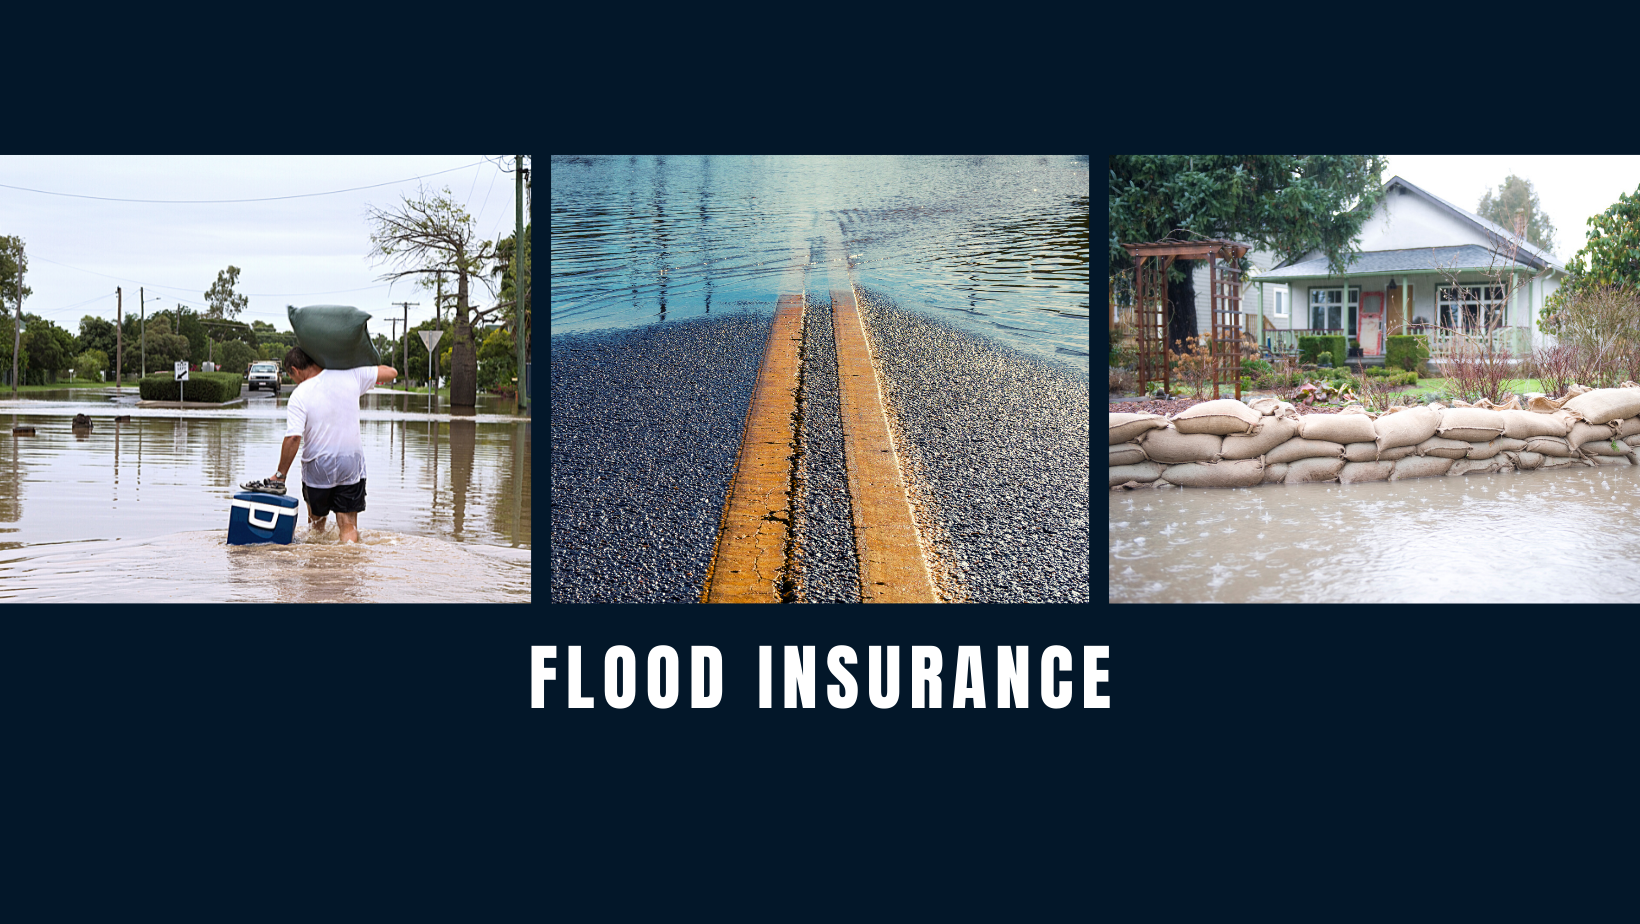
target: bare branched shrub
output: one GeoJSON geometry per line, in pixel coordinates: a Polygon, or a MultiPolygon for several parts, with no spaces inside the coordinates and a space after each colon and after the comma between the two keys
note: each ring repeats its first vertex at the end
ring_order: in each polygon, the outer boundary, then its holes
{"type": "Polygon", "coordinates": [[[1581,366],[1578,347],[1572,343],[1563,341],[1552,346],[1544,344],[1534,348],[1528,374],[1538,379],[1541,387],[1548,396],[1557,398],[1564,395],[1571,385],[1577,381],[1581,366]]]}
{"type": "Polygon", "coordinates": [[[1573,347],[1577,357],[1577,383],[1596,388],[1613,387],[1622,381],[1635,379],[1631,372],[1640,370],[1640,358],[1635,355],[1640,349],[1640,292],[1628,287],[1605,286],[1583,291],[1572,297],[1558,316],[1558,332],[1561,344],[1573,347]]]}
{"type": "Polygon", "coordinates": [[[1138,389],[1137,373],[1133,370],[1111,366],[1109,370],[1109,395],[1122,395],[1135,393],[1138,389]]]}
{"type": "Polygon", "coordinates": [[[1202,336],[1192,340],[1186,340],[1182,351],[1175,351],[1169,347],[1166,357],[1178,379],[1192,388],[1196,398],[1203,398],[1214,379],[1214,358],[1211,352],[1210,337],[1202,336]]]}
{"type": "Polygon", "coordinates": [[[1513,350],[1488,331],[1480,337],[1467,336],[1462,330],[1442,328],[1451,338],[1448,354],[1439,364],[1447,382],[1447,391],[1453,397],[1473,402],[1482,398],[1501,404],[1524,384],[1523,365],[1517,362],[1513,350]]]}

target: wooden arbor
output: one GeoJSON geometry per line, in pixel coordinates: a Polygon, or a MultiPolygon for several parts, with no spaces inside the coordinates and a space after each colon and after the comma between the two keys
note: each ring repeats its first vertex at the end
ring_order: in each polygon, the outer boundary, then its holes
{"type": "Polygon", "coordinates": [[[1227,374],[1234,383],[1236,398],[1240,398],[1240,350],[1243,272],[1235,265],[1252,247],[1247,244],[1224,240],[1162,241],[1122,245],[1134,259],[1135,285],[1135,322],[1138,334],[1138,374],[1141,384],[1160,378],[1166,388],[1170,387],[1170,374],[1166,358],[1169,321],[1166,296],[1167,271],[1175,259],[1208,261],[1211,326],[1210,339],[1215,399],[1220,397],[1219,386],[1227,374]]]}

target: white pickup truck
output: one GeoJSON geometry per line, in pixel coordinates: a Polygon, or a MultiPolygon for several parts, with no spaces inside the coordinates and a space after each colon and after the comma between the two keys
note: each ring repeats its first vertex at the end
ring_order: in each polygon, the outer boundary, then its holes
{"type": "Polygon", "coordinates": [[[280,376],[278,363],[271,361],[252,362],[246,374],[246,381],[248,389],[252,391],[265,387],[277,394],[280,387],[280,376]]]}

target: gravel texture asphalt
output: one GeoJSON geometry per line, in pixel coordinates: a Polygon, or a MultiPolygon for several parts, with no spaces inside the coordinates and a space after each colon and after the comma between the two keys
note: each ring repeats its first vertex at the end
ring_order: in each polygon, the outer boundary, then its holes
{"type": "Polygon", "coordinates": [[[887,398],[895,410],[902,464],[910,466],[927,499],[922,512],[934,522],[933,546],[948,575],[941,587],[971,602],[1089,602],[1089,384],[1079,370],[1035,358],[900,308],[879,294],[861,288],[859,303],[873,343],[887,398]]]}
{"type": "Polygon", "coordinates": [[[774,307],[734,312],[634,329],[553,337],[551,348],[551,558],[550,599],[556,602],[697,602],[703,586],[774,307]]]}
{"type": "Polygon", "coordinates": [[[800,602],[813,603],[860,603],[858,562],[855,549],[841,426],[837,364],[829,295],[810,292],[805,315],[802,432],[799,473],[800,501],[795,519],[800,602]]]}

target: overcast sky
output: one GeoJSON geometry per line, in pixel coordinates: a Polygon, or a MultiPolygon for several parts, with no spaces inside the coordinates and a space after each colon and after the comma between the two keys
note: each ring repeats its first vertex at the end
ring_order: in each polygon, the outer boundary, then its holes
{"type": "Polygon", "coordinates": [[[1555,228],[1554,255],[1565,264],[1585,244],[1588,218],[1601,213],[1616,203],[1620,194],[1634,194],[1640,185],[1640,155],[1591,156],[1563,155],[1387,155],[1388,167],[1383,176],[1385,181],[1396,175],[1453,204],[1474,213],[1488,187],[1496,193],[1510,173],[1531,181],[1541,208],[1555,228]]]}
{"type": "MultiPolygon", "coordinates": [[[[446,187],[476,220],[479,236],[492,241],[514,230],[514,183],[510,156],[452,155],[269,157],[0,156],[0,234],[23,237],[29,262],[25,283],[34,290],[22,307],[76,334],[85,314],[116,318],[116,286],[122,287],[125,313],[137,314],[139,286],[145,288],[149,313],[181,303],[203,311],[204,293],[230,264],[242,269],[236,291],[250,299],[240,321],[263,320],[287,331],[286,305],[341,304],[356,306],[372,314],[371,333],[391,333],[386,318],[404,316],[396,301],[420,302],[409,310],[411,326],[432,317],[433,296],[408,279],[389,284],[378,279],[389,267],[370,262],[366,207],[388,208],[417,193],[418,179],[432,192],[446,187]],[[269,199],[274,201],[185,203],[174,200],[269,199]]],[[[479,304],[490,302],[489,291],[475,283],[471,298],[479,304]]],[[[3,306],[13,312],[16,305],[8,291],[3,306]]]]}

